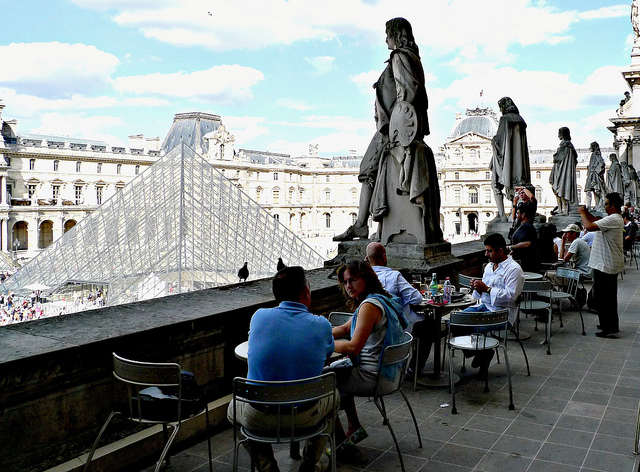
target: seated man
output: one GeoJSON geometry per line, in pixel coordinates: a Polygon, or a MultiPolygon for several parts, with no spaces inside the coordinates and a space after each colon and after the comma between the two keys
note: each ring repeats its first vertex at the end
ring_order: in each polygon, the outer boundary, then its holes
{"type": "MultiPolygon", "coordinates": [[[[311,303],[310,289],[303,267],[286,267],[275,275],[273,281],[273,293],[279,307],[257,310],[251,319],[248,344],[248,380],[278,381],[302,379],[321,375],[327,358],[334,350],[332,327],[326,318],[311,314],[308,309],[311,303]]],[[[245,428],[261,430],[275,427],[275,416],[254,408],[245,403],[238,403],[237,419],[245,428]]],[[[243,443],[253,459],[258,470],[262,472],[279,472],[270,444],[248,441],[243,443]]],[[[299,472],[314,471],[326,442],[326,437],[315,437],[306,442],[299,472]]],[[[318,406],[296,416],[298,427],[316,425],[331,413],[333,406],[327,401],[320,401],[318,406]]],[[[233,402],[227,412],[228,419],[233,422],[233,402]]]]}
{"type": "Polygon", "coordinates": [[[632,250],[635,241],[638,228],[633,218],[630,213],[626,212],[621,216],[623,216],[624,226],[624,230],[623,237],[624,235],[623,246],[623,250],[628,251],[632,250]]]}
{"type": "Polygon", "coordinates": [[[413,336],[421,339],[418,365],[421,371],[429,356],[434,337],[439,333],[439,326],[436,334],[434,331],[436,329],[425,319],[424,315],[415,313],[412,309],[410,305],[419,305],[423,300],[421,292],[409,284],[399,271],[386,267],[387,263],[386,250],[384,246],[378,242],[371,242],[366,249],[366,259],[373,269],[385,290],[391,294],[400,298],[404,314],[409,323],[407,331],[413,334],[413,336]]]}
{"type": "MultiPolygon", "coordinates": [[[[489,260],[485,268],[482,280],[472,279],[471,284],[473,291],[473,297],[480,301],[477,305],[467,308],[463,312],[482,312],[495,311],[506,308],[509,312],[509,323],[512,327],[516,322],[518,310],[517,300],[524,285],[524,277],[522,268],[512,258],[506,254],[506,242],[503,236],[497,232],[487,236],[484,241],[485,253],[489,260]]],[[[485,373],[494,354],[493,350],[478,351],[471,367],[480,367],[480,375],[485,373]]]]}
{"type": "Polygon", "coordinates": [[[580,229],[576,224],[569,224],[563,231],[563,242],[559,256],[563,260],[566,262],[571,262],[572,266],[580,272],[583,277],[588,278],[592,278],[592,270],[589,265],[589,261],[591,250],[587,242],[580,238],[579,239],[580,229]],[[570,244],[569,248],[565,250],[565,241],[570,244]]]}

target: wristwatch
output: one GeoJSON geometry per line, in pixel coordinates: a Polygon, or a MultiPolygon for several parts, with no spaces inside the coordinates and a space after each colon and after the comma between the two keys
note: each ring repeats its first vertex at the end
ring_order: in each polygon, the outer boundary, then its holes
{"type": "Polygon", "coordinates": [[[487,292],[489,295],[491,293],[492,287],[488,287],[487,292]]]}

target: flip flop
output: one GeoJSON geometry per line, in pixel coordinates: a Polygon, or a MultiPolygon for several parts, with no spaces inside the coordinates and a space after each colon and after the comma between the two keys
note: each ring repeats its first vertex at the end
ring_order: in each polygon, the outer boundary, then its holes
{"type": "MultiPolygon", "coordinates": [[[[358,449],[354,442],[350,439],[346,439],[345,441],[340,444],[337,448],[338,453],[352,452],[358,449]]],[[[326,455],[330,457],[332,453],[331,447],[327,447],[325,450],[326,455]]]]}
{"type": "Polygon", "coordinates": [[[366,430],[362,427],[361,427],[353,433],[349,439],[354,443],[352,444],[357,444],[368,437],[369,436],[366,430]]]}

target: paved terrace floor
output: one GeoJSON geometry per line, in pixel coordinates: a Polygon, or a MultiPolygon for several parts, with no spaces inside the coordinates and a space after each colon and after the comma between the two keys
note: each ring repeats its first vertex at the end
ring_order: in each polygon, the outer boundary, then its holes
{"type": "MultiPolygon", "coordinates": [[[[633,267],[618,283],[618,308],[621,320],[621,332],[618,339],[602,339],[595,337],[597,318],[594,313],[584,312],[587,335],[582,337],[578,312],[564,309],[564,328],[560,329],[557,316],[553,324],[552,354],[547,356],[545,347],[539,344],[543,337],[543,327],[524,343],[530,360],[531,376],[527,377],[524,359],[517,344],[511,343],[509,353],[514,376],[513,383],[516,410],[509,412],[505,365],[493,363],[490,369],[489,393],[483,393],[483,383],[474,379],[476,369],[469,368],[458,385],[457,404],[459,414],[452,415],[448,406],[450,398],[447,388],[413,390],[407,381],[404,387],[418,418],[424,446],[419,448],[410,416],[399,395],[387,401],[393,427],[399,438],[407,472],[468,472],[472,471],[549,472],[607,471],[612,472],[629,472],[637,470],[639,459],[632,454],[636,415],[640,393],[640,272],[633,267]]],[[[371,436],[358,444],[358,451],[350,457],[338,456],[338,471],[343,472],[401,470],[389,429],[383,426],[378,412],[372,402],[362,398],[358,408],[362,422],[371,436]]],[[[175,472],[207,471],[207,448],[204,442],[174,455],[171,470],[175,472]]],[[[213,436],[214,471],[228,471],[232,469],[233,443],[232,429],[228,429],[213,436]]],[[[288,450],[285,446],[278,449],[276,455],[281,471],[297,470],[299,463],[288,458],[288,450]]],[[[249,457],[245,450],[241,449],[240,470],[249,470],[249,457]]],[[[523,329],[532,330],[534,321],[530,318],[523,320],[523,329]]],[[[461,357],[458,353],[455,370],[458,374],[461,357]]]]}

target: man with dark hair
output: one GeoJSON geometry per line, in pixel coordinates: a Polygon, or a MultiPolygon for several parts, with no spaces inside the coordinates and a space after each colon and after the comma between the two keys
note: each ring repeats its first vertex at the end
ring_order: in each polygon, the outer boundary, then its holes
{"type": "Polygon", "coordinates": [[[622,216],[623,216],[624,228],[624,238],[623,247],[624,251],[633,250],[633,245],[635,241],[638,227],[634,220],[633,216],[628,212],[624,212],[622,216]]]}
{"type": "MultiPolygon", "coordinates": [[[[251,318],[248,345],[248,380],[280,381],[302,379],[321,375],[326,359],[335,350],[331,324],[326,318],[311,314],[308,309],[311,303],[311,293],[303,267],[294,266],[282,269],[274,277],[272,287],[278,306],[274,308],[260,308],[251,318]]],[[[275,415],[256,409],[245,403],[239,403],[238,421],[250,430],[264,431],[267,436],[276,424],[275,415]]],[[[243,443],[252,457],[259,472],[279,472],[271,445],[249,441],[243,443]]],[[[299,472],[313,472],[326,444],[326,437],[315,437],[306,442],[299,472]]],[[[321,422],[334,408],[325,400],[321,400],[317,406],[295,416],[299,427],[314,426],[321,422]]],[[[232,402],[226,415],[233,422],[232,402]]]]}
{"type": "Polygon", "coordinates": [[[608,338],[619,331],[619,319],[617,309],[617,274],[623,270],[624,266],[623,243],[623,220],[620,213],[623,203],[622,195],[613,191],[605,196],[604,206],[607,216],[600,219],[594,216],[583,205],[578,208],[584,228],[591,232],[596,232],[591,249],[589,264],[594,270],[592,293],[600,323],[597,327],[602,330],[595,336],[608,338]]]}
{"type": "Polygon", "coordinates": [[[517,229],[511,238],[512,245],[510,247],[511,254],[515,260],[520,261],[521,266],[524,271],[535,272],[539,269],[539,263],[537,255],[537,232],[533,224],[533,220],[535,216],[535,208],[532,202],[521,202],[516,209],[516,216],[518,224],[517,229]]]}
{"type": "MultiPolygon", "coordinates": [[[[516,321],[518,309],[517,300],[522,290],[524,283],[523,269],[515,262],[511,256],[507,255],[506,242],[503,236],[498,233],[491,233],[484,239],[485,253],[490,262],[486,265],[482,280],[472,279],[471,286],[473,290],[473,296],[479,303],[462,311],[469,312],[482,312],[495,311],[507,308],[509,312],[509,324],[514,325],[516,321]]],[[[480,367],[480,374],[485,373],[493,356],[493,350],[486,350],[478,353],[472,364],[473,367],[480,367]]]]}

